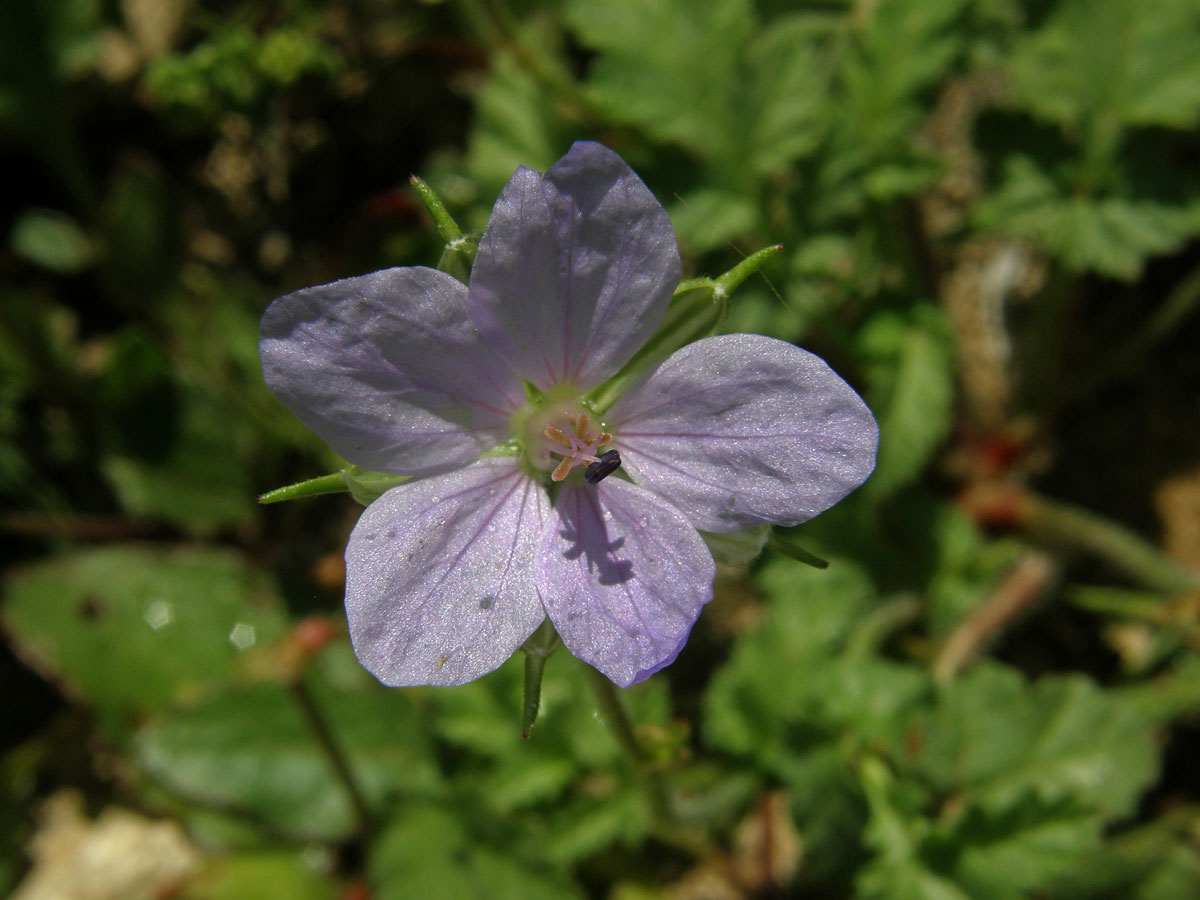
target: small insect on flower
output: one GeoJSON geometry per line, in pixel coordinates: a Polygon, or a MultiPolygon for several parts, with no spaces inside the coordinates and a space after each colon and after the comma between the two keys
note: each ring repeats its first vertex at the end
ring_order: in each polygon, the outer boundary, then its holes
{"type": "Polygon", "coordinates": [[[589,464],[584,471],[585,480],[590,484],[595,485],[618,469],[621,464],[620,454],[615,448],[602,454],[597,462],[589,464]]]}

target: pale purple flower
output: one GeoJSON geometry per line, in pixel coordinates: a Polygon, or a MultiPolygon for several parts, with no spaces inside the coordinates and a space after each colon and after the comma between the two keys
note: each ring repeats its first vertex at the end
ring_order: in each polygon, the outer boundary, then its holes
{"type": "Polygon", "coordinates": [[[358,522],[347,546],[346,606],[353,646],[362,664],[388,685],[460,685],[497,668],[549,617],[567,649],[625,687],[673,662],[712,591],[715,563],[699,531],[728,532],[763,523],[795,525],[831,506],[864,481],[874,466],[877,423],[856,393],[819,358],[783,341],[747,334],[710,337],[681,348],[598,416],[584,396],[617,372],[659,326],[682,272],[674,232],[662,206],[619,156],[597,143],[578,143],[544,175],[522,167],[500,195],[481,240],[468,288],[443,272],[421,267],[390,269],[292,293],[274,301],[263,316],[261,348],[265,380],[278,397],[342,457],[369,470],[414,476],[370,504],[358,522]],[[590,485],[581,470],[615,448],[622,463],[616,474],[590,485]]]}

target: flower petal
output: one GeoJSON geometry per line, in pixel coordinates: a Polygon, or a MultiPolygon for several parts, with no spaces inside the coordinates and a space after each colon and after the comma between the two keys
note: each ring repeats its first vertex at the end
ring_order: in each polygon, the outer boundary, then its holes
{"type": "Polygon", "coordinates": [[[366,509],[352,533],[346,551],[347,570],[346,605],[351,640],[360,663],[386,685],[461,685],[495,669],[508,659],[545,619],[534,576],[534,562],[551,509],[544,489],[525,477],[512,459],[486,458],[460,470],[394,487],[366,509]]]}
{"type": "Polygon", "coordinates": [[[860,485],[874,469],[879,427],[861,398],[820,358],[783,341],[757,335],[739,334],[710,337],[682,348],[617,402],[607,416],[625,469],[636,482],[672,501],[701,531],[726,532],[762,522],[792,525],[816,516],[860,485]]]}
{"type": "Polygon", "coordinates": [[[711,600],[715,567],[711,555],[697,532],[674,507],[635,485],[620,479],[609,479],[596,486],[566,486],[555,501],[555,512],[547,526],[538,563],[538,582],[547,612],[568,650],[625,688],[675,660],[704,604],[711,600]]]}
{"type": "Polygon", "coordinates": [[[613,152],[597,143],[579,142],[543,176],[527,168],[518,169],[497,200],[481,241],[470,282],[470,304],[476,322],[498,352],[521,376],[544,390],[566,382],[585,390],[611,376],[648,339],[662,319],[681,274],[677,242],[667,214],[638,176],[613,152]]]}
{"type": "Polygon", "coordinates": [[[425,267],[391,269],[294,292],[275,300],[263,315],[260,344],[265,381],[278,398],[342,457],[367,469],[400,474],[426,474],[465,464],[504,438],[511,412],[524,398],[518,379],[489,354],[466,314],[466,288],[450,276],[425,267]]]}

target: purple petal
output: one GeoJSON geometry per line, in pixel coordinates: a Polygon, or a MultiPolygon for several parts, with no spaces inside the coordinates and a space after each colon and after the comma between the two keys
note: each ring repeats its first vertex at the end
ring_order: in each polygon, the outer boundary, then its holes
{"type": "Polygon", "coordinates": [[[667,214],[641,180],[616,154],[597,143],[579,142],[543,176],[529,169],[519,168],[498,198],[481,241],[470,280],[470,307],[479,327],[514,370],[543,390],[566,382],[585,390],[611,376],[648,339],[662,319],[681,274],[677,242],[667,214]]]}
{"type": "Polygon", "coordinates": [[[738,334],[707,338],[682,348],[617,402],[607,416],[625,469],[636,482],[670,500],[702,531],[726,532],[762,522],[789,525],[804,521],[828,508],[864,482],[874,467],[879,427],[861,398],[820,358],[783,341],[756,335],[738,334]]]}
{"type": "Polygon", "coordinates": [[[513,459],[486,458],[460,470],[394,487],[366,509],[352,533],[346,551],[347,570],[346,605],[351,640],[360,663],[386,685],[461,685],[495,669],[508,659],[546,618],[534,578],[535,559],[550,510],[545,490],[524,476],[513,459]]]}
{"type": "Polygon", "coordinates": [[[675,508],[635,485],[619,479],[609,479],[596,486],[565,486],[554,503],[556,513],[547,524],[538,566],[538,582],[548,614],[568,650],[625,688],[675,660],[704,604],[711,600],[715,565],[700,535],[675,508]]]}
{"type": "Polygon", "coordinates": [[[273,301],[262,318],[260,346],[265,381],[278,398],[342,457],[371,470],[402,474],[425,474],[463,465],[506,437],[510,413],[524,398],[518,379],[488,353],[466,312],[466,289],[450,275],[426,268],[395,268],[294,292],[273,301]]]}

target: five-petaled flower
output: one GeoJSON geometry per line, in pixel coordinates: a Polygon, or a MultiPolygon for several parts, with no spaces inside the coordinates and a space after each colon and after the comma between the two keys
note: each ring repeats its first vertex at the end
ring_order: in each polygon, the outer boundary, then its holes
{"type": "Polygon", "coordinates": [[[698,531],[725,533],[764,523],[795,525],[830,507],[864,481],[873,468],[879,430],[863,400],[820,359],[784,341],[750,334],[715,336],[681,347],[600,414],[590,407],[586,395],[615,374],[660,325],[681,274],[676,238],[664,209],[622,159],[598,143],[578,143],[544,175],[521,167],[501,193],[481,239],[468,286],[433,268],[396,268],[298,291],[275,300],[264,314],[260,344],[265,380],[275,394],[342,457],[369,470],[413,476],[380,496],[361,516],[347,544],[346,606],[352,642],[361,664],[388,685],[460,685],[491,671],[508,659],[548,617],[568,650],[624,687],[644,679],[674,661],[713,589],[714,559],[698,531]]]}

